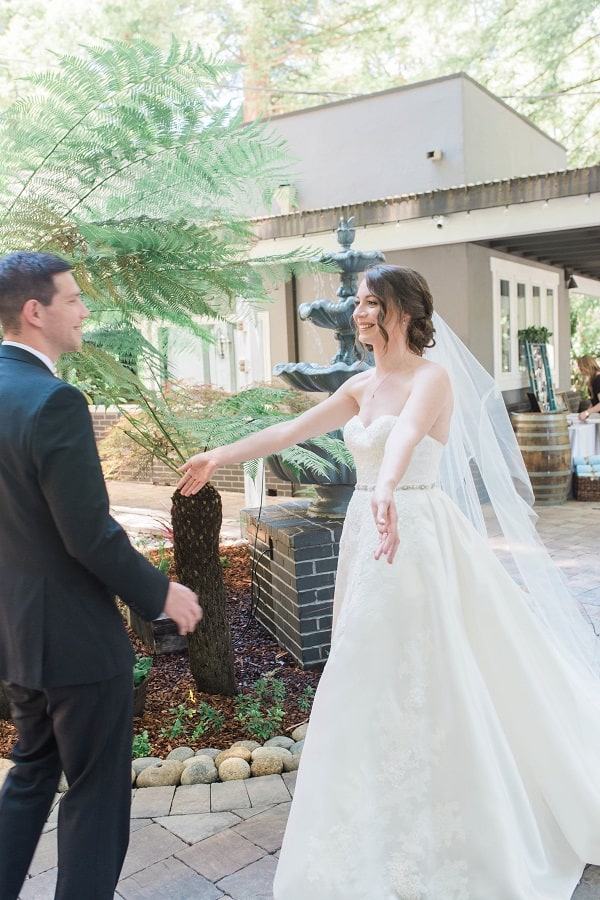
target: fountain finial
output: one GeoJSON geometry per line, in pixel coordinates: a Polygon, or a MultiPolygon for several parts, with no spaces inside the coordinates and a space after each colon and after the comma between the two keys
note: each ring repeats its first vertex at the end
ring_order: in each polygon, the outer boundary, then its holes
{"type": "Polygon", "coordinates": [[[346,221],[343,216],[340,218],[338,227],[336,231],[338,243],[345,249],[350,249],[355,237],[354,220],[353,216],[346,221]]]}

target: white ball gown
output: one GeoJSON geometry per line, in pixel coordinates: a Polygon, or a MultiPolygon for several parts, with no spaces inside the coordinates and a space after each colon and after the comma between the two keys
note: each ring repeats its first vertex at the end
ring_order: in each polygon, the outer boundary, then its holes
{"type": "Polygon", "coordinates": [[[395,496],[399,517],[400,547],[392,565],[372,557],[378,539],[369,503],[387,438],[397,418],[383,415],[366,428],[357,416],[346,425],[345,438],[356,459],[358,487],[350,503],[342,535],[334,604],[335,627],[331,651],[317,691],[274,885],[275,900],[570,900],[586,862],[600,864],[600,684],[570,666],[490,547],[435,482],[443,446],[428,435],[418,445],[395,496]]]}

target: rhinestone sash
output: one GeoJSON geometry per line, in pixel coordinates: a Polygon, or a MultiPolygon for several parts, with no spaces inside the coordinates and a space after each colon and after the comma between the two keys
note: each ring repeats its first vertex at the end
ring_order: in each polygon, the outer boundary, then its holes
{"type": "MultiPolygon", "coordinates": [[[[421,483],[419,484],[404,484],[397,486],[394,490],[394,492],[408,490],[430,490],[436,487],[436,483],[421,483]]],[[[359,491],[373,491],[376,485],[366,484],[355,484],[355,490],[359,491]]]]}

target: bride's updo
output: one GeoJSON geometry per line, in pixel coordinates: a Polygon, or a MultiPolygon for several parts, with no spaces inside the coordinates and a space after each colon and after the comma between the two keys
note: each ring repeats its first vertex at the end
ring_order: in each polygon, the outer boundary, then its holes
{"type": "Polygon", "coordinates": [[[378,324],[386,345],[389,337],[383,325],[387,313],[395,310],[399,316],[407,314],[410,318],[407,334],[409,349],[420,357],[425,349],[435,345],[434,330],[432,321],[433,307],[433,300],[428,284],[423,276],[410,267],[387,265],[376,265],[365,270],[364,276],[369,291],[381,304],[378,316],[378,324]]]}

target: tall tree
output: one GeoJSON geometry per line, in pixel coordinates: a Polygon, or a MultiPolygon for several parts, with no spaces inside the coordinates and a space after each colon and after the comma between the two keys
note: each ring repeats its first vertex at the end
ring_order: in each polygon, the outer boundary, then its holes
{"type": "Polygon", "coordinates": [[[231,72],[223,96],[242,97],[247,120],[276,113],[464,70],[567,146],[572,164],[596,162],[600,115],[600,8],[597,0],[472,0],[467,6],[460,0],[361,0],[289,0],[132,0],[127,4],[86,4],[84,16],[74,0],[6,0],[0,13],[0,96],[15,98],[22,86],[21,78],[50,61],[50,50],[68,51],[76,33],[81,41],[102,37],[124,39],[145,38],[165,47],[171,33],[180,39],[194,39],[208,51],[243,66],[236,76],[231,72]]]}
{"type": "MultiPolygon", "coordinates": [[[[96,325],[109,324],[112,338],[135,339],[136,358],[150,368],[158,362],[155,349],[139,338],[135,326],[144,321],[171,322],[203,335],[197,317],[220,318],[233,311],[238,297],[259,298],[267,293],[262,276],[286,266],[285,257],[249,263],[247,256],[252,234],[243,214],[260,203],[267,204],[286,164],[282,149],[261,124],[246,126],[214,97],[225,67],[209,63],[197,47],[173,44],[166,52],[140,41],[114,43],[59,60],[59,72],[36,77],[32,93],[9,108],[0,125],[0,253],[16,249],[50,250],[71,259],[96,325]]],[[[179,557],[194,560],[190,568],[210,581],[202,591],[207,629],[220,629],[224,616],[220,566],[197,557],[202,549],[214,551],[214,522],[190,514],[177,517],[181,526],[175,535],[179,557]]],[[[129,400],[146,392],[130,365],[123,365],[102,347],[97,331],[78,364],[81,373],[90,372],[95,382],[111,380],[115,399],[129,400]]],[[[215,656],[207,670],[205,658],[194,675],[199,689],[232,693],[233,663],[230,642],[228,655],[217,646],[204,649],[215,656]],[[202,684],[210,669],[210,687],[202,684]]],[[[161,426],[168,440],[168,419],[161,426]]],[[[181,498],[180,514],[185,504],[193,498],[181,498]]]]}

